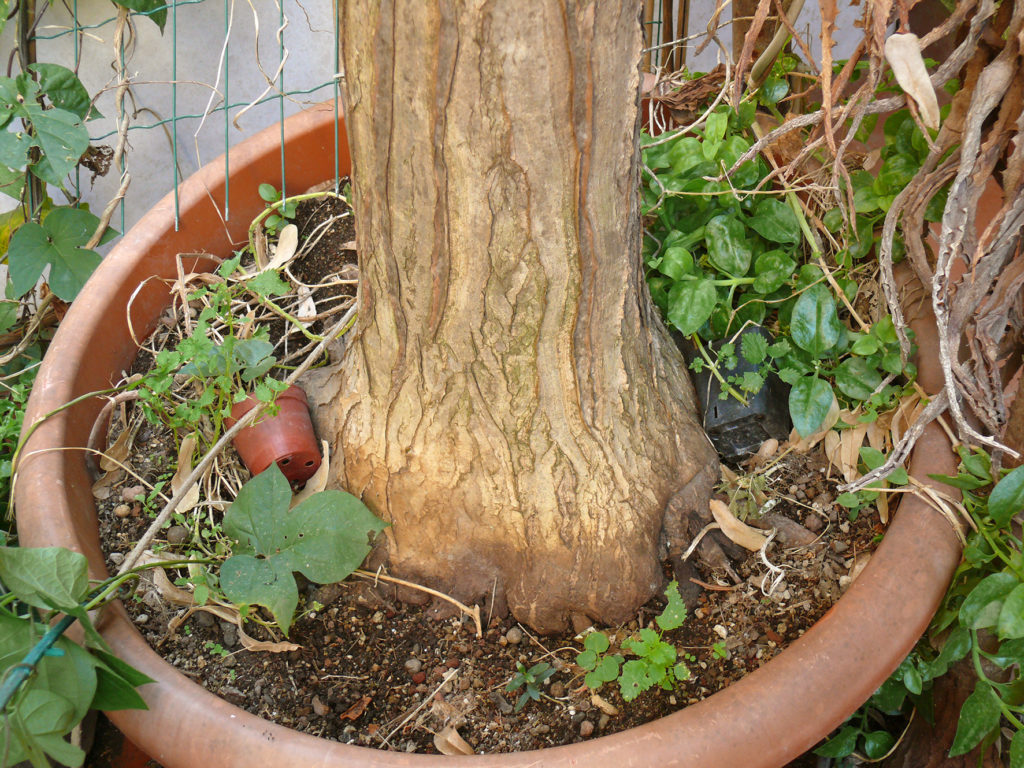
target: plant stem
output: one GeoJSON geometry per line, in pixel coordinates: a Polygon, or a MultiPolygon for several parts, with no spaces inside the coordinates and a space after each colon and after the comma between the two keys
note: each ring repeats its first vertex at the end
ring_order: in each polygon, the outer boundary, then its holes
{"type": "Polygon", "coordinates": [[[719,371],[716,364],[711,358],[705,349],[698,335],[695,333],[691,337],[700,353],[714,376],[718,379],[721,387],[744,406],[748,405],[746,398],[726,381],[719,371]]]}
{"type": "Polygon", "coordinates": [[[23,683],[34,672],[35,666],[60,637],[75,621],[75,617],[66,615],[50,628],[43,637],[29,652],[20,663],[12,667],[0,686],[0,710],[6,709],[7,705],[23,683]]]}

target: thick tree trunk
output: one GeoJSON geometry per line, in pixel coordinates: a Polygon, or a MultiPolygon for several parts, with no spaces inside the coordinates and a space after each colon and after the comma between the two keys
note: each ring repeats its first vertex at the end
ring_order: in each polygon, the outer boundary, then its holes
{"type": "Polygon", "coordinates": [[[340,365],[319,395],[331,404],[317,416],[336,439],[338,481],[393,524],[386,534],[392,570],[466,599],[504,595],[515,616],[543,632],[561,629],[572,612],[614,623],[625,619],[662,584],[658,550],[686,544],[679,519],[664,520],[666,501],[682,488],[683,507],[704,512],[718,461],[695,416],[694,395],[681,357],[653,312],[641,274],[637,139],[640,28],[638,2],[622,1],[516,0],[341,0],[345,108],[353,160],[353,189],[360,257],[359,320],[340,365]]]}

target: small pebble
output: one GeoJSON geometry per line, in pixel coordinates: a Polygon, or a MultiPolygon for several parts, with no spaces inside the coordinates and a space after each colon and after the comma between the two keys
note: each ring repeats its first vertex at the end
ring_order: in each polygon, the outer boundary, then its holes
{"type": "Polygon", "coordinates": [[[599,719],[598,724],[598,730],[604,730],[608,724],[610,720],[610,715],[606,713],[602,713],[599,719]]]}
{"type": "Polygon", "coordinates": [[[450,669],[457,669],[460,665],[460,660],[456,658],[451,658],[446,661],[446,666],[450,669]]]}
{"type": "Polygon", "coordinates": [[[580,724],[580,733],[581,737],[586,738],[593,734],[595,728],[593,723],[589,720],[583,720],[580,724]]]}
{"type": "Polygon", "coordinates": [[[178,545],[183,543],[188,539],[189,535],[188,529],[180,525],[175,525],[167,530],[166,539],[170,545],[178,545]]]}
{"type": "Polygon", "coordinates": [[[137,497],[145,495],[145,487],[141,485],[132,486],[126,487],[122,490],[121,494],[122,500],[129,503],[137,501],[137,497]]]}
{"type": "Polygon", "coordinates": [[[422,661],[414,657],[412,657],[405,662],[405,668],[412,674],[414,674],[421,671],[422,667],[422,661]]]}
{"type": "Polygon", "coordinates": [[[411,675],[412,682],[416,684],[423,684],[426,679],[426,672],[420,671],[415,673],[411,675]]]}
{"type": "Polygon", "coordinates": [[[517,627],[513,627],[507,631],[505,636],[508,642],[512,644],[519,644],[523,638],[523,632],[517,627]]]}
{"type": "Polygon", "coordinates": [[[850,525],[848,521],[845,521],[839,525],[840,531],[845,534],[849,533],[850,529],[850,525]]]}
{"type": "Polygon", "coordinates": [[[384,619],[384,614],[380,611],[376,611],[371,618],[371,621],[376,624],[381,623],[384,619]]]}
{"type": "Polygon", "coordinates": [[[550,687],[550,695],[555,698],[560,698],[564,696],[566,691],[564,684],[560,682],[553,682],[550,687]]]}
{"type": "Polygon", "coordinates": [[[315,695],[312,700],[312,705],[314,713],[318,716],[323,717],[330,711],[328,706],[322,703],[320,699],[315,695]]]}
{"type": "Polygon", "coordinates": [[[848,543],[841,541],[837,540],[832,542],[833,549],[837,554],[845,552],[849,547],[848,543]]]}
{"type": "Polygon", "coordinates": [[[140,624],[141,625],[147,623],[149,620],[149,616],[143,613],[136,616],[134,620],[136,624],[140,624]]]}
{"type": "Polygon", "coordinates": [[[131,510],[130,506],[126,504],[120,504],[113,509],[115,516],[122,518],[126,517],[130,514],[131,510]]]}
{"type": "Polygon", "coordinates": [[[806,520],[804,522],[804,527],[813,532],[816,533],[824,526],[820,516],[812,514],[807,516],[806,520]]]}
{"type": "Polygon", "coordinates": [[[120,565],[124,561],[125,555],[119,552],[110,553],[109,558],[112,563],[116,565],[120,565]]]}

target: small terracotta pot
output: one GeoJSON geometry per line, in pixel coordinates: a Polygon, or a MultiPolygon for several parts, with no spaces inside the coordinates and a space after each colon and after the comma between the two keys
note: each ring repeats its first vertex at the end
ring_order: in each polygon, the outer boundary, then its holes
{"type": "MultiPolygon", "coordinates": [[[[306,394],[295,384],[278,395],[275,401],[279,411],[274,415],[259,416],[254,424],[241,430],[232,443],[253,477],[265,470],[275,461],[290,483],[303,483],[317,471],[321,463],[316,436],[311,421],[306,394]]],[[[233,407],[229,418],[225,419],[225,423],[229,428],[260,403],[253,395],[233,407]]]]}

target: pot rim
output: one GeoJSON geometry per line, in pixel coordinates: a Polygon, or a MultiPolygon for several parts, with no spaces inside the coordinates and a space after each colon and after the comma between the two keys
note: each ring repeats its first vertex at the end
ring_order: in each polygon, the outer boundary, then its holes
{"type": "MultiPolygon", "coordinates": [[[[947,521],[915,496],[905,496],[884,538],[861,575],[821,620],[779,655],[738,682],[698,703],[640,727],[579,743],[537,751],[456,758],[480,766],[736,766],[773,768],[805,752],[860,706],[900,663],[926,628],[960,559],[960,546],[947,521]]],[[[263,209],[255,189],[260,182],[281,183],[282,151],[289,161],[288,177],[291,188],[305,188],[322,180],[325,154],[338,146],[342,171],[349,168],[343,120],[338,119],[335,145],[335,106],[327,102],[285,120],[283,148],[279,125],[271,127],[231,149],[232,221],[223,222],[216,203],[224,199],[224,158],[213,161],[179,186],[180,228],[175,230],[174,199],[170,194],[124,236],[91,278],[59,328],[39,372],[26,412],[26,426],[82,393],[102,388],[134,353],[132,338],[144,338],[166,304],[166,290],[152,275],[174,280],[174,254],[195,252],[197,239],[208,253],[229,253],[232,240],[242,240],[252,214],[263,209]],[[92,338],[99,340],[88,348],[80,340],[92,338]]],[[[139,689],[151,709],[111,712],[109,716],[128,738],[167,768],[249,768],[253,766],[448,766],[453,757],[380,751],[321,739],[265,721],[211,694],[182,675],[150,649],[120,604],[114,604],[100,617],[99,630],[116,653],[157,681],[139,689]]],[[[19,537],[24,546],[65,546],[87,554],[93,578],[106,577],[84,452],[55,448],[84,445],[100,404],[93,398],[44,421],[24,448],[15,494],[19,537]]],[[[956,465],[946,437],[934,423],[927,429],[912,457],[910,472],[925,484],[929,473],[953,474],[956,465]]],[[[918,379],[928,392],[938,390],[936,355],[923,355],[918,379]]],[[[914,327],[922,349],[936,336],[926,323],[914,327]]],[[[214,260],[190,260],[186,268],[211,268],[214,260]]]]}

